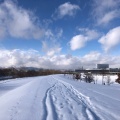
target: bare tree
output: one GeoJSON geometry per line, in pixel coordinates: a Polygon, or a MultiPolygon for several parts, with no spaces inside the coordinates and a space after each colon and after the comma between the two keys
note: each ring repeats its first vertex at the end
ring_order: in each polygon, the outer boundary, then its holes
{"type": "Polygon", "coordinates": [[[107,70],[103,69],[101,70],[102,78],[102,85],[105,85],[105,80],[104,82],[106,71],[107,70]]]}
{"type": "Polygon", "coordinates": [[[110,85],[111,83],[111,79],[109,74],[107,77],[107,84],[110,85]]]}

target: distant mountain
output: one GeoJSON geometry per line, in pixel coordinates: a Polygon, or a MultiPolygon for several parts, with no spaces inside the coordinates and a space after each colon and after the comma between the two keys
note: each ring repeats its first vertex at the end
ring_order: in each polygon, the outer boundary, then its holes
{"type": "Polygon", "coordinates": [[[21,70],[26,70],[24,71],[35,70],[36,71],[43,70],[43,68],[29,67],[21,67],[16,69],[21,70]]]}

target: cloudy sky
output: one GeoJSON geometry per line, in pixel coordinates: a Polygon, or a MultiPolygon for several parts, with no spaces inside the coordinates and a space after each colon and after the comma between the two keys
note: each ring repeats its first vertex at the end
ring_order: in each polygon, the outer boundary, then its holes
{"type": "Polygon", "coordinates": [[[110,64],[110,67],[120,67],[120,0],[58,0],[0,0],[0,67],[19,67],[23,66],[30,67],[34,67],[58,69],[77,69],[82,67],[87,68],[95,68],[97,63],[106,63],[110,64]]]}

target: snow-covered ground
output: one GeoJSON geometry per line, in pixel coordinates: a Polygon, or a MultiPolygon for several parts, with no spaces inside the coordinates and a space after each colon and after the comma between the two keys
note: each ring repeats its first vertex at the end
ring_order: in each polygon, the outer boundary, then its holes
{"type": "MultiPolygon", "coordinates": [[[[38,77],[13,79],[4,81],[0,81],[0,120],[120,120],[120,85],[116,84],[106,85],[97,84],[81,82],[79,81],[73,80],[71,76],[65,75],[67,76],[61,75],[51,75],[49,76],[44,76],[38,77]]],[[[96,76],[99,84],[101,80],[101,76],[96,76]]],[[[111,78],[113,82],[116,77],[117,76],[112,76],[111,78]]]]}

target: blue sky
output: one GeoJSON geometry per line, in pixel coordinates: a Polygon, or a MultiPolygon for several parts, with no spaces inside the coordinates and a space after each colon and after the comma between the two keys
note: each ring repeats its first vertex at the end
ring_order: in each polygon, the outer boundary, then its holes
{"type": "Polygon", "coordinates": [[[53,68],[58,69],[74,69],[79,68],[83,66],[86,68],[95,68],[96,63],[106,63],[110,64],[110,67],[120,67],[120,61],[119,63],[120,55],[120,0],[84,0],[68,0],[70,1],[62,0],[50,0],[52,1],[44,0],[0,0],[0,67],[19,67],[23,66],[32,67],[53,68]]]}

